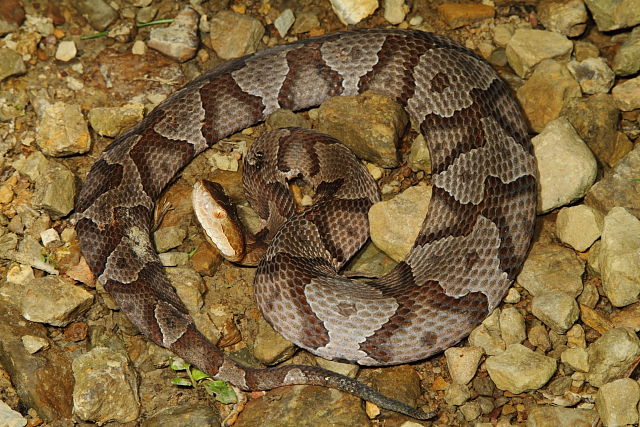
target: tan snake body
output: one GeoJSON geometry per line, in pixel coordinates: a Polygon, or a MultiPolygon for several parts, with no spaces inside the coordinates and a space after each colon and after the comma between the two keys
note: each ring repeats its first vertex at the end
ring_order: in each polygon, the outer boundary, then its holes
{"type": "MultiPolygon", "coordinates": [[[[397,100],[419,125],[432,153],[433,194],[426,219],[409,255],[391,273],[377,280],[353,283],[334,273],[361,243],[339,236],[321,237],[323,245],[295,243],[292,234],[307,236],[302,230],[332,229],[333,223],[366,216],[362,199],[370,196],[339,188],[340,180],[326,180],[327,191],[340,194],[331,211],[315,211],[300,216],[298,232],[276,234],[255,278],[257,301],[270,323],[287,338],[320,356],[368,365],[386,365],[421,360],[460,341],[498,305],[523,263],[534,229],[536,179],[535,164],[525,122],[515,99],[493,69],[477,55],[445,37],[411,30],[361,30],[331,34],[269,49],[222,65],[183,87],[105,149],[89,173],[76,204],[77,229],[82,251],[93,272],[134,324],[153,342],[168,348],[210,374],[246,389],[268,389],[288,384],[316,384],[340,388],[391,409],[420,418],[429,416],[385,397],[354,380],[318,368],[302,366],[286,366],[263,370],[246,369],[229,359],[201,335],[168,280],[149,237],[154,204],[169,182],[198,154],[222,138],[259,122],[278,108],[298,110],[319,105],[325,98],[373,90],[397,100]]],[[[322,163],[324,154],[313,158],[322,163]]]]}

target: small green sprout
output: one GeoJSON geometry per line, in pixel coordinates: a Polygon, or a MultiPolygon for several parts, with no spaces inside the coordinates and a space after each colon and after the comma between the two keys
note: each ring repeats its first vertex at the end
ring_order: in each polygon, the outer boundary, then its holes
{"type": "Polygon", "coordinates": [[[195,254],[197,250],[197,248],[192,249],[190,252],[187,253],[189,259],[191,259],[195,254]]]}
{"type": "Polygon", "coordinates": [[[214,396],[217,401],[225,404],[236,403],[238,399],[231,385],[225,381],[217,380],[213,380],[209,375],[198,369],[193,367],[182,359],[178,357],[170,358],[169,364],[170,368],[175,371],[185,371],[189,378],[181,377],[176,377],[171,380],[172,384],[179,386],[190,387],[195,387],[199,384],[203,386],[205,390],[209,395],[214,396]]]}
{"type": "MultiPolygon", "coordinates": [[[[171,19],[162,19],[160,20],[153,21],[146,23],[136,23],[136,27],[140,28],[153,25],[158,25],[171,23],[175,20],[171,19]]],[[[109,30],[104,31],[80,37],[80,40],[85,40],[103,37],[109,34],[109,30]]]]}

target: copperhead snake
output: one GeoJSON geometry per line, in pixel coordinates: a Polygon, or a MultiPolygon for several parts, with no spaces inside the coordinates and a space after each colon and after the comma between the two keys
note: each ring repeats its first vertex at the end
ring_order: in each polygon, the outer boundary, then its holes
{"type": "MultiPolygon", "coordinates": [[[[376,29],[335,33],[271,48],[227,63],[204,74],[167,98],[140,122],[110,143],[90,170],[75,205],[75,219],[81,250],[94,274],[133,323],[153,342],[170,350],[216,378],[228,381],[245,390],[264,390],[291,384],[313,384],[338,388],[392,410],[423,419],[434,416],[384,396],[355,380],[316,367],[296,365],[251,370],[231,360],[196,329],[193,321],[164,272],[150,238],[154,204],[168,184],[197,155],[221,139],[261,121],[278,108],[299,110],[316,106],[328,97],[374,91],[399,101],[418,125],[431,150],[433,191],[429,211],[408,257],[383,278],[352,283],[335,273],[362,243],[341,235],[322,235],[323,246],[293,242],[288,233],[277,233],[256,275],[255,284],[258,304],[273,327],[301,347],[326,358],[351,361],[372,366],[404,363],[426,358],[459,342],[499,304],[525,259],[533,231],[535,211],[536,168],[526,126],[517,102],[493,69],[477,55],[446,37],[412,30],[376,29]]],[[[303,230],[325,230],[336,221],[366,222],[366,206],[377,197],[351,187],[341,188],[342,180],[327,178],[323,192],[341,193],[330,212],[317,210],[296,216],[303,230]]],[[[312,169],[321,166],[313,148],[308,151],[312,169]]]]}

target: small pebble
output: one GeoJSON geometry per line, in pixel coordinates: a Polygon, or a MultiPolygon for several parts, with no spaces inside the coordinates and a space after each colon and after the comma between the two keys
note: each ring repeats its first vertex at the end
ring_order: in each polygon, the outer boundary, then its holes
{"type": "Polygon", "coordinates": [[[59,44],[55,54],[55,58],[66,63],[75,57],[77,53],[77,49],[74,41],[61,41],[59,44]]]}

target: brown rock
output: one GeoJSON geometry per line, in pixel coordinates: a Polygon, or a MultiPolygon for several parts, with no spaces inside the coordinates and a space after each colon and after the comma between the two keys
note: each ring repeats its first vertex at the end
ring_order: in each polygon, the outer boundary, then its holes
{"type": "Polygon", "coordinates": [[[495,9],[490,6],[482,4],[457,4],[449,3],[438,6],[438,10],[449,28],[457,28],[475,23],[476,22],[486,19],[492,19],[495,15],[495,9]]]}
{"type": "Polygon", "coordinates": [[[640,303],[635,303],[628,306],[615,313],[611,317],[611,321],[615,328],[622,327],[627,327],[632,329],[637,332],[640,331],[640,303]]]}
{"type": "Polygon", "coordinates": [[[614,326],[609,319],[605,318],[601,313],[587,306],[580,304],[580,317],[583,323],[595,330],[601,334],[603,334],[607,331],[614,328],[614,326]]]}
{"type": "Polygon", "coordinates": [[[21,25],[25,18],[25,11],[22,5],[20,0],[3,0],[0,4],[0,20],[4,21],[10,24],[21,25]]]}

